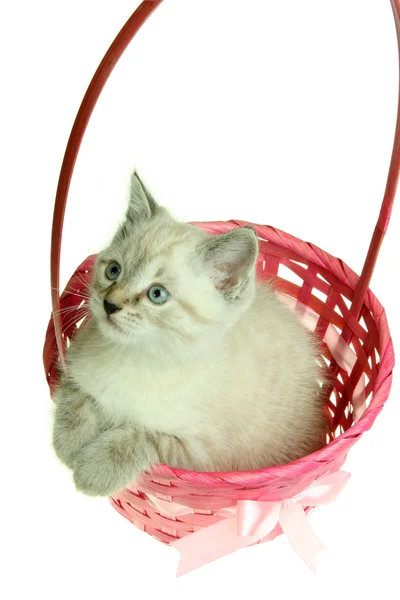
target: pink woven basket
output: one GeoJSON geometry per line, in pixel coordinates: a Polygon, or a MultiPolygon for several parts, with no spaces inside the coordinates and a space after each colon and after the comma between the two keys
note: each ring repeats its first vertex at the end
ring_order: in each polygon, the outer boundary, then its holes
{"type": "MultiPolygon", "coordinates": [[[[342,260],[335,258],[317,247],[272,227],[252,224],[260,238],[260,253],[258,259],[258,275],[261,280],[273,279],[282,298],[322,340],[322,355],[330,370],[334,381],[327,407],[330,421],[330,435],[324,448],[291,464],[249,472],[207,473],[192,472],[161,465],[144,474],[137,486],[125,489],[111,497],[111,503],[117,511],[142,530],[168,544],[232,518],[236,506],[244,507],[246,501],[265,501],[270,507],[298,496],[330,474],[336,474],[342,466],[351,447],[372,425],[389,395],[394,363],[393,347],[384,309],[369,289],[369,284],[380,246],[387,228],[396,190],[400,168],[400,112],[399,110],[395,138],[387,184],[380,213],[361,275],[355,274],[342,260]]],[[[54,211],[51,257],[51,277],[53,314],[48,327],[44,349],[44,367],[51,391],[57,381],[57,364],[60,360],[65,367],[65,346],[77,331],[85,312],[81,297],[87,294],[95,256],[88,257],[74,273],[63,294],[59,297],[59,268],[63,220],[69,186],[81,141],[92,111],[107,79],[126,47],[149,15],[155,10],[162,0],[143,1],[127,22],[110,47],[94,76],[84,98],[72,129],[60,175],[54,211]],[[73,307],[74,311],[59,310],[73,307]]],[[[212,234],[219,233],[248,223],[239,221],[196,224],[212,234]]],[[[266,535],[262,534],[241,545],[270,540],[283,531],[277,519],[266,535]]],[[[400,49],[399,0],[391,0],[400,49]]],[[[317,503],[301,504],[307,514],[317,503]]]]}

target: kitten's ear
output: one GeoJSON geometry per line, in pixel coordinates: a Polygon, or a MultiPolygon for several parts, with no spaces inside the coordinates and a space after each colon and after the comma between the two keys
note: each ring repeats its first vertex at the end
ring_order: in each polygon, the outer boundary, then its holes
{"type": "Polygon", "coordinates": [[[245,288],[254,270],[258,254],[258,239],[254,230],[249,227],[241,227],[221,235],[211,236],[203,243],[200,249],[201,256],[209,271],[211,279],[215,282],[215,286],[226,297],[231,300],[236,299],[241,295],[241,291],[245,288]]]}
{"type": "Polygon", "coordinates": [[[148,219],[155,215],[160,208],[135,171],[131,177],[129,204],[126,215],[126,219],[131,222],[134,223],[139,220],[148,219]]]}

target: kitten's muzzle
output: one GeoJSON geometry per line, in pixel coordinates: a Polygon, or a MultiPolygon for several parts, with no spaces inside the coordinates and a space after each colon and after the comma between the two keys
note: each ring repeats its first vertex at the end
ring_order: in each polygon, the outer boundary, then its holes
{"type": "Polygon", "coordinates": [[[110,315],[122,309],[121,308],[121,307],[106,300],[104,300],[104,309],[107,315],[110,315]]]}

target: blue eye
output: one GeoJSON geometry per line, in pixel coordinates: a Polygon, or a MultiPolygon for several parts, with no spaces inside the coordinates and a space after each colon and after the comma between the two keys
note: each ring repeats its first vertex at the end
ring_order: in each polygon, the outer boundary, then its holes
{"type": "Polygon", "coordinates": [[[152,303],[159,304],[163,304],[169,300],[170,296],[168,291],[163,287],[158,285],[153,285],[155,286],[150,287],[147,292],[147,296],[152,303]]]}
{"type": "Polygon", "coordinates": [[[121,268],[119,264],[115,262],[111,262],[107,267],[106,270],[106,277],[110,280],[116,280],[119,276],[121,272],[121,268]]]}

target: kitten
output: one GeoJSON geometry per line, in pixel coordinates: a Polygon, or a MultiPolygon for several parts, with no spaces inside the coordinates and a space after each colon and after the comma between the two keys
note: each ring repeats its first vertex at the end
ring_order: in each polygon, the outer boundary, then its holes
{"type": "Polygon", "coordinates": [[[72,342],[67,358],[68,370],[55,393],[56,409],[52,443],[60,460],[73,470],[76,487],[87,495],[107,496],[136,481],[141,473],[157,464],[201,471],[251,470],[290,462],[323,446],[326,430],[321,385],[324,375],[318,363],[318,348],[313,338],[267,286],[258,284],[254,275],[259,243],[252,228],[240,228],[213,237],[189,224],[178,223],[156,203],[135,172],[131,181],[130,201],[125,220],[109,246],[98,255],[93,275],[90,308],[92,317],[72,342]]]}

